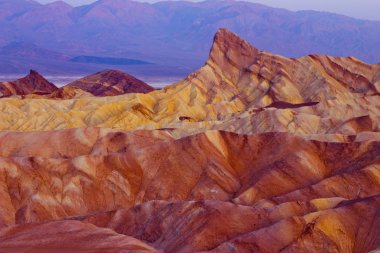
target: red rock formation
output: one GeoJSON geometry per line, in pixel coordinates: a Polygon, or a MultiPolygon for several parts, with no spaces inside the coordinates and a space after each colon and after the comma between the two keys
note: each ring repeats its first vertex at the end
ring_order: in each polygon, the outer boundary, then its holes
{"type": "Polygon", "coordinates": [[[1,252],[7,253],[30,252],[48,253],[52,252],[63,253],[69,252],[78,253],[86,252],[99,253],[111,253],[118,252],[133,253],[140,252],[138,253],[158,252],[146,244],[138,240],[115,232],[109,229],[99,228],[95,226],[75,221],[60,221],[40,224],[29,224],[21,226],[13,226],[0,231],[0,244],[1,252]]]}
{"type": "Polygon", "coordinates": [[[0,82],[0,97],[6,97],[14,95],[24,95],[35,94],[39,95],[48,94],[57,90],[58,88],[53,84],[48,81],[42,76],[37,72],[31,69],[29,75],[15,81],[7,82],[0,82]]]}
{"type": "Polygon", "coordinates": [[[132,76],[117,70],[106,70],[99,72],[80,79],[67,85],[70,87],[74,87],[79,88],[96,96],[112,96],[119,95],[127,93],[147,93],[155,90],[155,89],[142,81],[132,76]]]}
{"type": "MultiPolygon", "coordinates": [[[[127,133],[100,131],[96,129],[82,130],[78,129],[48,133],[8,133],[0,137],[0,142],[8,143],[7,139],[13,139],[13,143],[1,146],[0,173],[2,226],[54,220],[81,215],[72,219],[102,227],[111,228],[118,233],[134,237],[167,252],[194,252],[199,251],[232,252],[228,245],[232,245],[239,252],[255,249],[267,252],[274,252],[285,247],[294,252],[307,248],[312,252],[318,252],[324,247],[348,253],[352,243],[361,249],[356,252],[366,252],[380,246],[380,239],[370,222],[364,223],[360,220],[374,220],[378,211],[380,190],[379,166],[380,144],[376,141],[341,143],[331,143],[312,141],[284,133],[245,136],[222,132],[210,132],[173,141],[163,131],[127,133]],[[33,138],[38,138],[38,142],[43,143],[48,139],[51,144],[39,149],[34,148],[33,138]],[[350,231],[360,231],[367,234],[372,240],[360,242],[360,234],[355,235],[350,231]],[[276,240],[269,244],[269,238],[276,240]],[[156,202],[150,200],[166,200],[156,202]],[[59,140],[73,140],[68,142],[59,140]]],[[[36,228],[31,228],[30,235],[36,233],[41,225],[36,224],[36,228]]],[[[53,245],[61,245],[57,237],[52,239],[53,245]]],[[[41,244],[35,239],[25,245],[41,244]]],[[[18,226],[16,232],[8,232],[18,238],[18,226]]]]}
{"type": "Polygon", "coordinates": [[[283,102],[296,104],[312,102],[317,102],[335,99],[342,100],[347,100],[356,95],[363,95],[370,96],[379,94],[380,88],[377,84],[380,80],[380,65],[369,65],[352,58],[344,58],[314,55],[307,56],[297,59],[287,58],[259,50],[235,34],[225,29],[220,29],[215,36],[209,59],[204,67],[187,78],[188,82],[195,84],[202,83],[206,88],[210,101],[219,94],[218,90],[222,86],[236,96],[242,103],[253,102],[257,106],[268,105],[274,102],[283,102]],[[247,98],[254,95],[257,99],[253,100],[247,98]]]}

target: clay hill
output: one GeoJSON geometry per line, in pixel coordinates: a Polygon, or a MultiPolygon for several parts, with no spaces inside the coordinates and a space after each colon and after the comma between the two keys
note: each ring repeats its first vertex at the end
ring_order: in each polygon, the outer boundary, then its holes
{"type": "Polygon", "coordinates": [[[316,252],[365,253],[380,249],[380,96],[380,65],[368,65],[354,58],[339,58],[317,55],[293,59],[261,51],[228,30],[222,28],[215,36],[209,58],[204,66],[178,83],[146,94],[138,93],[101,97],[96,96],[62,100],[11,97],[0,100],[0,223],[0,252],[216,252],[222,253],[243,252],[316,252]]]}
{"type": "Polygon", "coordinates": [[[28,98],[35,99],[39,98],[58,99],[69,99],[85,97],[100,96],[114,96],[129,93],[146,93],[156,90],[144,82],[136,78],[121,71],[115,70],[105,70],[80,79],[62,87],[58,88],[53,84],[48,81],[41,75],[37,71],[31,70],[29,75],[16,81],[4,82],[0,82],[0,91],[2,95],[1,97],[8,97],[14,95],[20,95],[24,98],[28,98]]]}
{"type": "Polygon", "coordinates": [[[96,96],[112,96],[119,95],[127,93],[147,93],[153,91],[155,89],[142,81],[132,76],[120,71],[116,70],[105,70],[85,77],[71,83],[66,86],[71,87],[79,88],[96,96]]]}
{"type": "Polygon", "coordinates": [[[0,97],[8,97],[14,95],[27,95],[31,94],[42,95],[51,93],[59,89],[53,84],[48,81],[42,76],[37,72],[32,69],[28,75],[15,81],[5,82],[0,82],[0,97]]]}

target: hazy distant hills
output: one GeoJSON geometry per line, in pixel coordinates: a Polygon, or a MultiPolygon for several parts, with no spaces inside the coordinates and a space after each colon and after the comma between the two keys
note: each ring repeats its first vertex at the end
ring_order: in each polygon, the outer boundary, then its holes
{"type": "Polygon", "coordinates": [[[71,58],[69,55],[67,55],[50,50],[42,48],[39,47],[32,43],[22,42],[13,42],[5,46],[0,49],[0,54],[4,56],[14,57],[33,58],[44,58],[42,59],[51,58],[63,60],[67,60],[71,58]]]}
{"type": "Polygon", "coordinates": [[[86,56],[85,56],[76,56],[78,57],[71,58],[70,61],[73,62],[92,63],[100,64],[113,65],[143,65],[148,64],[150,63],[138,60],[137,60],[125,58],[107,57],[86,56]]]}
{"type": "Polygon", "coordinates": [[[124,65],[119,67],[133,74],[153,76],[182,76],[201,66],[207,57],[213,35],[221,27],[226,27],[244,37],[258,48],[291,57],[297,57],[307,54],[326,54],[336,56],[354,56],[369,63],[376,63],[380,61],[380,22],[359,20],[339,15],[319,12],[293,12],[252,3],[233,1],[207,1],[199,3],[181,2],[161,2],[152,4],[123,0],[101,0],[92,4],[75,8],[63,2],[57,2],[45,5],[30,0],[0,0],[0,48],[0,73],[23,72],[32,67],[46,73],[81,73],[104,69],[106,64],[70,62],[66,57],[72,58],[83,55],[98,57],[113,57],[131,59],[153,63],[149,65],[141,66],[124,65]],[[16,54],[14,58],[6,49],[10,47],[16,52],[21,51],[14,46],[25,47],[25,43],[39,48],[27,57],[16,54]],[[64,55],[63,59],[57,55],[64,55]],[[46,53],[51,52],[53,57],[46,53]]]}

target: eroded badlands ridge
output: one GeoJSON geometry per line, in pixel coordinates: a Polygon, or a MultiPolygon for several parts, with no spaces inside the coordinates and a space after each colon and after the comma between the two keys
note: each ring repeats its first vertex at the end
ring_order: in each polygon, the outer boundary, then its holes
{"type": "Polygon", "coordinates": [[[216,34],[209,58],[205,66],[182,81],[159,91],[110,97],[86,97],[62,100],[5,98],[0,100],[0,185],[0,252],[63,252],[193,252],[368,252],[380,248],[380,157],[379,110],[380,66],[365,64],[353,58],[334,58],[326,56],[308,56],[298,59],[290,59],[260,51],[229,31],[222,29],[216,34]]]}
{"type": "Polygon", "coordinates": [[[287,131],[298,134],[338,133],[351,134],[364,131],[379,131],[379,113],[380,65],[367,65],[353,58],[336,58],[325,56],[308,56],[298,59],[290,59],[260,51],[232,33],[222,29],[216,35],[209,58],[205,66],[182,81],[164,89],[146,94],[129,94],[121,96],[98,98],[87,97],[65,101],[8,98],[0,100],[0,129],[21,131],[50,130],[93,126],[114,128],[122,130],[172,128],[177,129],[175,134],[179,137],[208,129],[226,130],[246,134],[269,131],[287,131]],[[298,104],[305,105],[294,108],[298,104]]]}
{"type": "MultiPolygon", "coordinates": [[[[308,250],[312,252],[346,252],[367,252],[380,246],[379,227],[380,195],[380,142],[371,140],[334,143],[308,140],[286,133],[272,133],[247,136],[224,132],[212,131],[176,140],[161,131],[117,132],[110,130],[91,128],[35,133],[5,133],[0,137],[2,157],[0,161],[1,223],[4,229],[0,231],[0,243],[12,250],[34,245],[52,245],[58,248],[71,240],[72,235],[65,241],[61,241],[55,226],[48,223],[54,220],[63,220],[58,227],[84,226],[89,222],[98,227],[87,233],[97,233],[99,227],[110,228],[121,235],[132,236],[166,252],[195,252],[200,251],[231,252],[298,252],[308,250]],[[53,242],[46,243],[39,237],[42,229],[49,229],[53,242]],[[21,232],[31,238],[29,244],[18,240],[22,240],[21,232]],[[35,148],[49,139],[49,143],[42,148],[35,148]],[[70,220],[76,220],[84,223],[71,225],[70,220]]],[[[113,242],[104,241],[110,248],[113,242]]],[[[80,238],[82,229],[76,232],[80,238]]]]}

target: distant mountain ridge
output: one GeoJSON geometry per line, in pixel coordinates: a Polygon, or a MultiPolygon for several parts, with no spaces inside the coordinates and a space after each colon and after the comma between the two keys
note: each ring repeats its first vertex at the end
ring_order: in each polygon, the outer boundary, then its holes
{"type": "Polygon", "coordinates": [[[70,59],[71,62],[75,62],[92,63],[104,64],[115,65],[143,65],[148,64],[150,63],[138,60],[126,58],[108,57],[104,57],[88,56],[84,55],[82,56],[78,56],[70,59]]]}
{"type": "MultiPolygon", "coordinates": [[[[144,70],[137,66],[125,66],[121,69],[129,73],[155,76],[159,74],[184,76],[201,66],[206,58],[212,37],[219,28],[224,27],[244,37],[260,49],[291,57],[298,57],[310,54],[325,54],[335,56],[353,56],[368,63],[380,63],[380,22],[359,20],[339,15],[321,12],[309,11],[294,12],[241,1],[206,1],[197,3],[182,1],[175,2],[169,1],[151,4],[126,0],[100,0],[92,4],[78,7],[73,7],[62,2],[56,2],[44,5],[32,1],[22,0],[13,1],[3,0],[0,4],[0,48],[18,41],[24,41],[45,49],[74,57],[84,55],[125,58],[151,62],[153,66],[144,66],[144,70]]],[[[80,68],[90,73],[103,69],[81,63],[75,63],[53,58],[43,62],[38,61],[38,57],[30,57],[24,62],[44,67],[47,72],[61,72],[66,73],[80,68]],[[62,66],[60,70],[57,66],[62,66]]],[[[20,59],[13,61],[5,57],[0,57],[0,72],[21,69],[20,59]]]]}
{"type": "Polygon", "coordinates": [[[71,58],[69,55],[62,54],[54,51],[38,47],[38,46],[32,43],[22,42],[13,42],[1,48],[0,49],[0,54],[6,56],[14,57],[33,58],[40,58],[44,59],[53,58],[63,60],[67,60],[71,58]]]}

